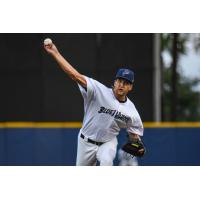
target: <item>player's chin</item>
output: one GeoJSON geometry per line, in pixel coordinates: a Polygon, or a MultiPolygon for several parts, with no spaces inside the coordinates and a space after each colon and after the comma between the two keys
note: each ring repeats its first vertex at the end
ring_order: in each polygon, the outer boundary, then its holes
{"type": "Polygon", "coordinates": [[[118,95],[120,96],[124,96],[125,95],[124,91],[120,90],[118,90],[118,95]]]}

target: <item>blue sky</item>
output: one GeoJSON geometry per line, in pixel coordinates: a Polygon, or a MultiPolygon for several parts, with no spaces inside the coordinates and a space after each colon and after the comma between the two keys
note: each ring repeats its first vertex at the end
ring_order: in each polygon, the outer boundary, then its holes
{"type": "Polygon", "coordinates": [[[197,52],[194,50],[192,40],[194,36],[194,34],[190,34],[190,41],[187,42],[187,55],[185,55],[181,56],[179,63],[180,67],[183,71],[184,74],[188,76],[193,78],[194,77],[200,78],[200,51],[197,52]]]}

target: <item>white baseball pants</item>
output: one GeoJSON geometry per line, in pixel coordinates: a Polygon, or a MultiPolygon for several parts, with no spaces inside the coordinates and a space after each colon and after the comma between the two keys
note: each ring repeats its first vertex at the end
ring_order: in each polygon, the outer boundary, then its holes
{"type": "Polygon", "coordinates": [[[79,166],[95,166],[97,162],[97,159],[100,163],[100,166],[111,166],[113,165],[113,161],[116,155],[117,145],[118,144],[116,136],[115,138],[114,138],[110,141],[103,144],[99,146],[88,142],[81,138],[79,133],[78,140],[77,157],[76,161],[76,165],[79,166]]]}

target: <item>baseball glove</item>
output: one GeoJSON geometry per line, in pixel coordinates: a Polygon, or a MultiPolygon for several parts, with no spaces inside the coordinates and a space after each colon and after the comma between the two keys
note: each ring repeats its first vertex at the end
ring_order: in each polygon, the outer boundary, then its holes
{"type": "Polygon", "coordinates": [[[145,154],[146,150],[143,143],[141,143],[143,142],[139,140],[137,141],[128,141],[122,148],[125,152],[132,155],[133,156],[137,157],[141,157],[145,154]]]}

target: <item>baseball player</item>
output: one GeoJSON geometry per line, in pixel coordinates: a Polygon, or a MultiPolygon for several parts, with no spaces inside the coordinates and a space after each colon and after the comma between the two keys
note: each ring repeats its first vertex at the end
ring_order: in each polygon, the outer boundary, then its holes
{"type": "Polygon", "coordinates": [[[116,136],[118,135],[121,128],[126,128],[131,141],[141,141],[140,136],[143,136],[143,125],[140,117],[134,105],[126,95],[133,89],[134,73],[129,69],[119,69],[116,75],[113,88],[109,88],[99,82],[80,73],[73,67],[70,64],[61,54],[58,50],[54,43],[44,45],[45,50],[54,58],[65,73],[73,80],[77,83],[84,100],[84,115],[83,124],[78,136],[78,142],[76,164],[78,166],[95,166],[98,160],[101,166],[112,166],[114,158],[115,158],[118,144],[116,136]]]}

